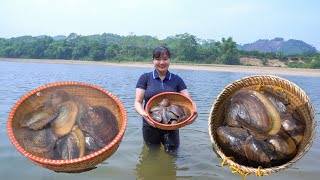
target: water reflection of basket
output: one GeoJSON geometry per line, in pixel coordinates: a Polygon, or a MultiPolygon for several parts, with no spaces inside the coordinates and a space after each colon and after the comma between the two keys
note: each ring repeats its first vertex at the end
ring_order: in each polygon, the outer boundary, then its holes
{"type": "Polygon", "coordinates": [[[293,83],[285,79],[276,76],[264,75],[257,75],[243,78],[232,83],[225,87],[222,91],[217,97],[211,109],[209,119],[209,133],[213,147],[213,150],[222,158],[224,163],[228,165],[239,173],[243,175],[247,175],[252,173],[258,175],[266,175],[271,173],[275,173],[291,166],[303,156],[310,148],[312,144],[315,137],[316,126],[315,115],[314,110],[309,98],[303,90],[293,83]],[[277,87],[281,87],[287,95],[290,102],[289,108],[297,110],[301,115],[306,125],[303,138],[298,148],[296,156],[288,162],[279,166],[268,168],[263,168],[263,169],[244,166],[235,162],[235,161],[226,156],[219,146],[217,142],[216,134],[217,130],[222,124],[224,120],[225,106],[230,99],[234,93],[243,88],[255,89],[260,85],[273,88],[277,87]]]}
{"type": "Polygon", "coordinates": [[[186,126],[188,122],[194,115],[195,106],[192,100],[184,95],[180,93],[174,92],[164,92],[154,96],[150,99],[146,105],[145,109],[148,114],[150,118],[147,119],[147,121],[151,121],[157,128],[165,130],[172,130],[180,128],[186,126]],[[163,124],[156,121],[152,119],[149,110],[150,112],[151,107],[152,107],[160,103],[164,98],[168,99],[171,103],[172,104],[174,104],[186,107],[189,110],[190,114],[185,120],[176,124],[163,124]]]}
{"type": "Polygon", "coordinates": [[[102,88],[94,85],[78,82],[58,82],[56,83],[48,84],[35,89],[22,97],[13,107],[8,118],[7,129],[10,140],[18,151],[32,161],[37,165],[59,172],[82,172],[93,168],[98,164],[102,162],[112,155],[118,148],[126,129],[127,119],[127,115],[125,109],[120,100],[109,92],[102,88]],[[56,90],[63,90],[84,100],[90,104],[103,106],[107,108],[115,115],[118,122],[119,133],[117,135],[108,145],[97,151],[81,158],[66,160],[54,160],[38,157],[26,151],[18,140],[16,130],[19,126],[19,119],[23,117],[26,114],[34,110],[39,104],[44,102],[48,97],[47,95],[56,90]]]}

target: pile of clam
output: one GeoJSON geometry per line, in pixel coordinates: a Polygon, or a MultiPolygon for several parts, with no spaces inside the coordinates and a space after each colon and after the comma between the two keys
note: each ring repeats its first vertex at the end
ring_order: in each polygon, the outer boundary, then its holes
{"type": "Polygon", "coordinates": [[[47,100],[34,110],[24,116],[20,121],[21,128],[17,130],[16,135],[20,140],[22,146],[29,152],[34,155],[48,159],[54,159],[58,160],[63,159],[69,159],[80,158],[104,147],[114,139],[118,133],[118,123],[114,114],[106,108],[102,106],[92,106],[75,96],[73,96],[62,90],[57,90],[51,94],[47,100]]]}
{"type": "Polygon", "coordinates": [[[225,109],[225,120],[223,125],[217,129],[217,137],[218,143],[226,156],[233,157],[237,163],[255,168],[260,166],[264,168],[281,165],[294,158],[297,152],[297,148],[303,137],[305,125],[304,121],[296,111],[289,108],[289,102],[285,93],[281,91],[270,88],[265,88],[260,91],[246,89],[242,89],[236,92],[228,102],[225,109]]]}
{"type": "Polygon", "coordinates": [[[190,113],[188,109],[186,107],[175,104],[171,104],[170,100],[164,98],[161,102],[150,108],[149,112],[150,111],[152,119],[158,122],[165,124],[175,124],[181,122],[189,117],[190,113]]]}

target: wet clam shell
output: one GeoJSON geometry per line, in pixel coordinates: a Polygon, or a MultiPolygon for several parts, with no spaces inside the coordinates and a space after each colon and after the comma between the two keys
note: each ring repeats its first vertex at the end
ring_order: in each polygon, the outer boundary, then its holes
{"type": "Polygon", "coordinates": [[[245,159],[244,145],[246,139],[249,135],[248,131],[242,128],[234,127],[222,126],[217,129],[217,140],[221,148],[227,156],[234,157],[236,161],[243,164],[245,159]]]}
{"type": "Polygon", "coordinates": [[[85,132],[84,135],[85,141],[85,145],[88,150],[96,151],[100,149],[102,148],[100,147],[99,146],[96,142],[94,138],[88,133],[85,132]]]}
{"type": "Polygon", "coordinates": [[[167,108],[168,110],[169,111],[176,115],[178,117],[180,117],[184,115],[184,112],[182,108],[178,105],[173,104],[171,105],[167,108]]]}
{"type": "Polygon", "coordinates": [[[53,133],[51,129],[52,128],[44,128],[40,130],[32,130],[28,128],[24,128],[22,129],[21,129],[20,133],[23,133],[22,138],[23,136],[23,144],[26,150],[33,154],[41,154],[45,153],[49,151],[53,148],[55,143],[57,140],[57,138],[53,133]]]}
{"type": "Polygon", "coordinates": [[[150,109],[151,114],[153,112],[159,111],[162,107],[158,106],[160,105],[155,105],[157,106],[154,106],[151,108],[150,109]]]}
{"type": "Polygon", "coordinates": [[[58,152],[60,153],[62,159],[69,159],[80,158],[84,156],[85,152],[85,141],[83,132],[78,128],[74,130],[67,135],[58,140],[57,145],[58,152]]]}
{"type": "Polygon", "coordinates": [[[164,108],[160,110],[160,114],[162,118],[162,121],[160,121],[164,124],[168,124],[170,120],[170,118],[168,112],[166,108],[164,108]]]}
{"type": "Polygon", "coordinates": [[[277,158],[273,160],[280,160],[294,157],[297,151],[295,142],[294,142],[292,138],[283,131],[281,130],[279,133],[274,136],[267,139],[266,138],[266,142],[273,146],[273,155],[274,153],[276,157],[277,158]]]}
{"type": "Polygon", "coordinates": [[[119,131],[118,126],[118,122],[114,114],[108,109],[102,106],[94,106],[90,108],[86,116],[81,119],[80,118],[79,125],[80,129],[90,134],[90,136],[94,138],[97,143],[101,148],[105,146],[111,142],[117,135],[119,131]]]}
{"type": "Polygon", "coordinates": [[[169,100],[165,98],[159,103],[160,108],[161,107],[166,107],[170,106],[170,100],[169,100]]]}
{"type": "Polygon", "coordinates": [[[161,122],[162,121],[162,117],[160,113],[160,111],[155,111],[153,112],[152,112],[151,116],[153,120],[158,121],[156,122],[161,122]]]}
{"type": "Polygon", "coordinates": [[[246,138],[244,145],[244,151],[247,159],[248,159],[250,166],[257,168],[258,166],[262,166],[263,168],[267,167],[271,167],[272,152],[266,142],[258,139],[251,135],[250,136],[246,138]]]}
{"type": "Polygon", "coordinates": [[[232,107],[231,102],[232,101],[228,101],[227,105],[226,106],[225,112],[226,122],[225,122],[227,126],[236,127],[240,127],[240,126],[237,121],[237,115],[239,111],[240,106],[238,105],[240,104],[235,103],[232,107]]]}
{"type": "Polygon", "coordinates": [[[294,141],[296,145],[299,145],[302,140],[304,133],[305,125],[304,121],[295,113],[293,112],[291,113],[287,113],[287,115],[283,118],[281,123],[282,127],[281,127],[285,132],[289,134],[294,141]]]}
{"type": "Polygon", "coordinates": [[[231,100],[231,106],[239,105],[239,110],[237,113],[237,122],[243,127],[249,130],[252,134],[256,134],[262,137],[269,137],[273,136],[279,132],[281,125],[281,121],[280,116],[277,110],[271,102],[262,94],[260,92],[246,89],[239,91],[235,93],[231,100]]]}
{"type": "Polygon", "coordinates": [[[33,111],[26,115],[24,119],[23,117],[20,122],[21,127],[27,127],[31,129],[36,130],[41,129],[53,120],[58,117],[59,112],[57,108],[50,107],[40,106],[33,111]]]}
{"type": "MultiPolygon", "coordinates": [[[[289,103],[285,100],[281,100],[279,96],[275,95],[276,92],[273,93],[269,91],[265,92],[264,93],[264,94],[276,108],[279,113],[280,117],[283,118],[285,117],[288,112],[288,110],[286,106],[289,103]]],[[[285,96],[284,98],[286,98],[285,96]]]]}
{"type": "Polygon", "coordinates": [[[62,103],[67,101],[70,100],[70,96],[66,91],[59,89],[55,91],[50,95],[50,96],[48,100],[45,103],[44,102],[45,106],[50,107],[55,107],[61,104],[62,103]]]}
{"type": "Polygon", "coordinates": [[[69,133],[72,129],[75,124],[78,113],[78,108],[77,104],[73,101],[68,101],[63,103],[58,106],[60,112],[58,117],[54,120],[51,122],[51,126],[54,133],[59,137],[63,136],[69,133]]]}

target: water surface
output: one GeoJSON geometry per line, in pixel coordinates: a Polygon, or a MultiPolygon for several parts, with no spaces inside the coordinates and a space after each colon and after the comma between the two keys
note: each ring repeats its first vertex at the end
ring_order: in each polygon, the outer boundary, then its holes
{"type": "MultiPolygon", "coordinates": [[[[0,146],[0,174],[2,179],[39,179],[43,180],[56,179],[60,180],[105,179],[200,179],[241,179],[239,175],[231,173],[229,168],[220,166],[221,161],[212,150],[211,142],[208,132],[208,118],[211,107],[218,94],[229,84],[236,80],[253,74],[224,72],[189,70],[179,70],[173,69],[172,72],[182,76],[190,92],[191,96],[197,105],[199,113],[197,120],[191,125],[181,128],[180,133],[181,146],[177,156],[167,155],[163,150],[157,151],[150,151],[143,144],[141,125],[141,119],[135,111],[133,106],[136,82],[142,73],[151,71],[153,69],[145,68],[64,64],[23,63],[13,62],[0,62],[0,135],[1,139],[0,146]],[[102,87],[118,97],[125,106],[128,117],[127,129],[119,148],[113,155],[93,170],[79,174],[56,173],[52,171],[35,165],[16,150],[10,141],[6,131],[7,118],[11,109],[20,98],[30,91],[45,84],[59,81],[76,81],[94,84],[102,87]]],[[[264,179],[318,179],[320,175],[318,158],[320,154],[319,134],[317,134],[312,147],[300,160],[291,167],[263,178],[264,179]]],[[[320,77],[291,76],[277,75],[295,83],[307,93],[315,109],[317,121],[319,121],[320,107],[320,77]]],[[[246,179],[258,179],[253,174],[246,179]]]]}

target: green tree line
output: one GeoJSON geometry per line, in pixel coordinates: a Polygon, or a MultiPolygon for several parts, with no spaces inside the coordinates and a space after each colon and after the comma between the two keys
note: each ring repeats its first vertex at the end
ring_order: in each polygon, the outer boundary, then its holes
{"type": "MultiPolygon", "coordinates": [[[[7,39],[0,38],[0,57],[11,58],[53,59],[80,60],[105,61],[150,61],[152,57],[152,50],[157,46],[162,45],[167,47],[171,50],[173,62],[217,64],[221,64],[240,65],[240,57],[255,57],[267,62],[268,59],[277,59],[285,61],[291,58],[278,53],[262,53],[255,51],[238,51],[237,44],[231,37],[227,38],[222,38],[221,41],[199,39],[196,36],[186,33],[168,37],[162,40],[155,37],[145,35],[139,36],[132,34],[126,36],[122,36],[114,34],[106,33],[98,35],[83,36],[72,33],[64,39],[55,39],[49,36],[38,36],[40,37],[24,36],[7,39]]],[[[297,55],[302,56],[307,63],[302,64],[305,66],[308,64],[308,68],[319,68],[320,62],[319,54],[297,55]]],[[[290,66],[303,66],[297,63],[290,66]]]]}

